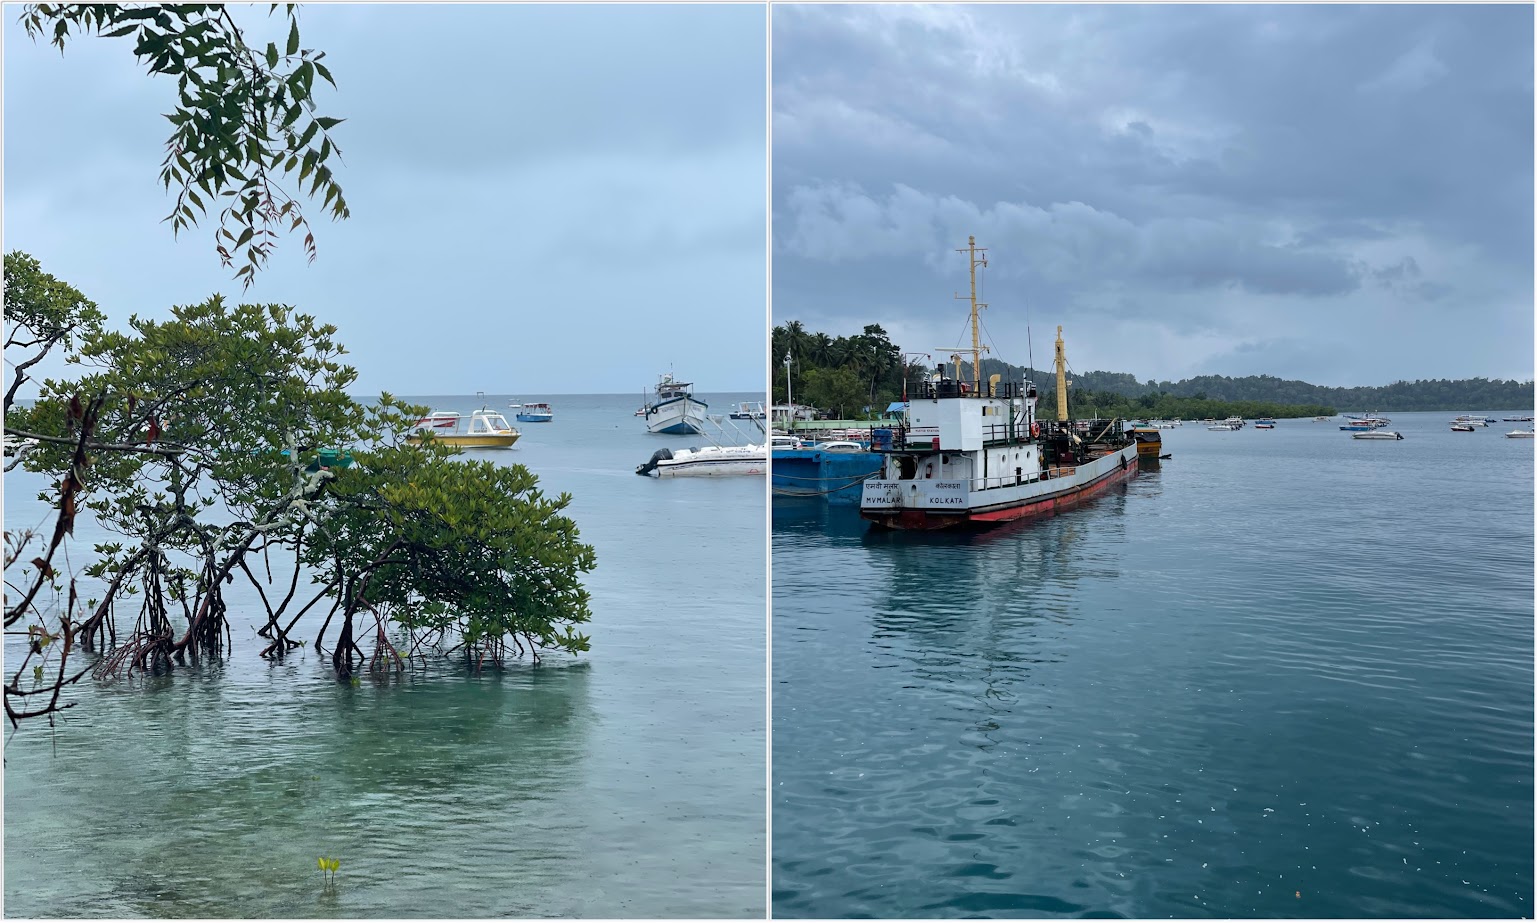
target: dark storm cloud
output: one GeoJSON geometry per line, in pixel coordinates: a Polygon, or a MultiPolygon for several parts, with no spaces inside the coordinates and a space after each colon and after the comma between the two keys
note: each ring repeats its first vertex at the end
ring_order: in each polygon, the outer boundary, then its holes
{"type": "Polygon", "coordinates": [[[991,249],[990,282],[1017,302],[995,298],[994,332],[1021,337],[1019,300],[1099,325],[1135,320],[1140,337],[1165,336],[1163,352],[1105,349],[1104,361],[1147,378],[1199,373],[1220,356],[1251,363],[1251,371],[1285,375],[1307,350],[1260,347],[1329,337],[1390,336],[1404,345],[1372,355],[1318,348],[1335,363],[1315,371],[1329,379],[1532,374],[1532,10],[1527,7],[1079,7],[850,7],[776,7],[774,22],[775,311],[777,318],[817,316],[843,334],[871,321],[906,324],[924,341],[952,333],[934,312],[964,280],[965,263],[952,252],[972,234],[991,249]],[[1452,298],[1468,313],[1458,333],[1407,324],[1422,305],[1452,298]]]}

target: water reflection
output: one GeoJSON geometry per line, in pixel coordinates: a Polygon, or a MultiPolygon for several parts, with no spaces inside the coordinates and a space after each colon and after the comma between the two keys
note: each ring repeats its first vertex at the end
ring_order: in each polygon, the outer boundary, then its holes
{"type": "Polygon", "coordinates": [[[772,503],[772,528],[776,541],[797,538],[809,538],[818,540],[859,538],[867,533],[870,524],[859,517],[857,506],[830,504],[819,498],[801,498],[775,497],[772,503]]]}

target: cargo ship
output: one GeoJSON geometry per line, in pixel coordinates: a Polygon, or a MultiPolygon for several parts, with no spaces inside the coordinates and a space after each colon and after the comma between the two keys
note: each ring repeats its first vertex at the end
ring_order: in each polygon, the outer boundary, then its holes
{"type": "Polygon", "coordinates": [[[976,267],[988,265],[973,237],[968,240],[972,282],[973,380],[965,382],[950,376],[942,365],[909,396],[908,417],[900,426],[873,429],[871,449],[882,456],[881,471],[862,485],[860,516],[883,528],[925,530],[987,525],[1064,512],[1130,477],[1137,471],[1138,444],[1118,420],[1069,420],[1066,353],[1060,325],[1056,338],[1057,419],[1043,421],[1036,416],[1038,393],[1031,381],[1001,383],[999,374],[981,382],[976,291],[976,267]]]}

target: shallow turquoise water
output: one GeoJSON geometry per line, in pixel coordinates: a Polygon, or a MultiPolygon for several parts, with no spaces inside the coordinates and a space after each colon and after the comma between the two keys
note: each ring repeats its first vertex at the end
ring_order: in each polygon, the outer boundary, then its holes
{"type": "MultiPolygon", "coordinates": [[[[226,663],[113,686],[89,685],[55,731],[29,725],[8,742],[5,753],[5,911],[8,916],[189,917],[763,916],[765,904],[765,486],[763,478],[655,480],[631,473],[660,446],[685,446],[699,439],[648,436],[633,412],[637,396],[553,396],[555,423],[519,425],[524,435],[514,449],[479,456],[529,465],[549,491],[568,490],[577,498],[570,510],[599,560],[587,583],[592,594],[591,653],[474,677],[447,663],[416,677],[354,687],[335,683],[327,662],[306,651],[278,666],[261,661],[256,616],[232,611],[235,653],[226,663]],[[334,888],[322,887],[318,856],[342,860],[334,888]]],[[[35,476],[6,476],[7,526],[31,525],[42,517],[35,476]]],[[[438,409],[473,410],[475,398],[418,398],[438,409]]],[[[752,395],[708,395],[713,410],[752,395]]],[[[308,616],[298,637],[312,638],[319,622],[308,616]]]]}
{"type": "Polygon", "coordinates": [[[1531,917],[1533,913],[1534,444],[1502,438],[1510,423],[1467,435],[1447,431],[1448,414],[1394,414],[1403,443],[1354,442],[1333,424],[1282,420],[1274,431],[1211,432],[1191,425],[1163,434],[1170,460],[1078,512],[962,537],[870,533],[854,512],[805,501],[773,502],[773,912],[776,917],[1124,916],[1129,917],[1531,917]]]}

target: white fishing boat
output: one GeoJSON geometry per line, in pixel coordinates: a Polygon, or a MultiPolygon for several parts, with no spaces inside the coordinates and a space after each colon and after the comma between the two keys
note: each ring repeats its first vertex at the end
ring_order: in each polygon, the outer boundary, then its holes
{"type": "Polygon", "coordinates": [[[1505,438],[1530,439],[1534,438],[1534,430],[1515,430],[1507,433],[1505,438]]]}
{"type": "Polygon", "coordinates": [[[1456,432],[1475,432],[1475,425],[1470,422],[1453,422],[1450,427],[1451,431],[1456,432]]]}
{"type": "Polygon", "coordinates": [[[1388,441],[1403,440],[1402,434],[1384,429],[1375,429],[1370,431],[1356,432],[1351,434],[1353,439],[1362,440],[1383,440],[1388,441]]]}
{"type": "Polygon", "coordinates": [[[768,450],[765,444],[738,446],[709,446],[700,448],[674,449],[663,448],[656,451],[648,462],[636,468],[636,474],[657,477],[757,475],[763,475],[768,469],[768,450]]]}
{"type": "Polygon", "coordinates": [[[1059,326],[1056,347],[1058,413],[1055,422],[1036,418],[1037,389],[1030,381],[1001,384],[999,374],[981,382],[975,271],[986,262],[971,237],[966,252],[972,272],[973,382],[946,378],[944,365],[910,397],[907,421],[872,430],[872,450],[882,457],[881,469],[861,486],[860,516],[887,528],[921,530],[997,523],[1064,511],[1130,477],[1137,469],[1137,446],[1118,420],[1071,421],[1068,416],[1065,351],[1059,326]]]}
{"type": "Polygon", "coordinates": [[[1484,417],[1473,415],[1465,414],[1457,417],[1451,423],[1458,424],[1481,427],[1488,427],[1488,422],[1484,417]]]}
{"type": "Polygon", "coordinates": [[[692,383],[676,381],[672,373],[662,375],[655,388],[653,396],[644,407],[643,415],[649,433],[674,435],[703,434],[709,405],[692,397],[692,383]]]}

